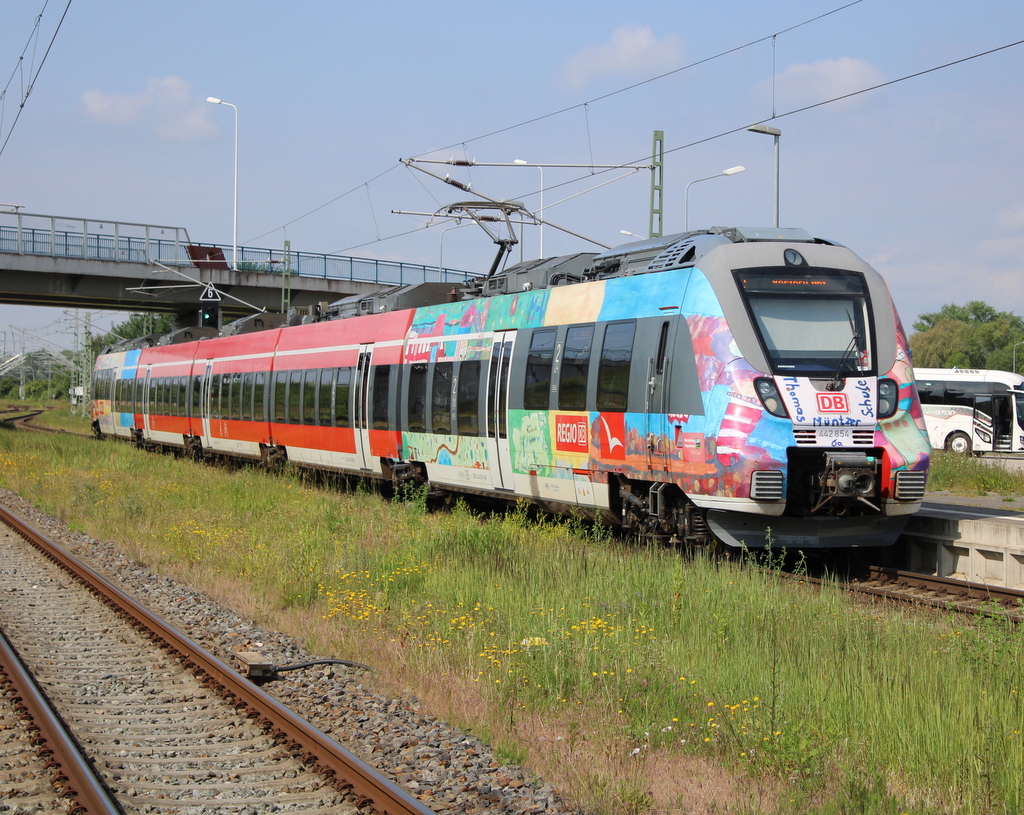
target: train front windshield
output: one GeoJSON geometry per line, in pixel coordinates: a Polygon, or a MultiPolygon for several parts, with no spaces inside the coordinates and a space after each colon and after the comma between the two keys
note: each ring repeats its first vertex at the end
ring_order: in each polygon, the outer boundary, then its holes
{"type": "Polygon", "coordinates": [[[870,304],[863,275],[855,272],[827,269],[811,269],[795,273],[791,267],[740,270],[734,273],[760,341],[775,374],[842,376],[873,374],[873,338],[870,331],[870,304]]]}

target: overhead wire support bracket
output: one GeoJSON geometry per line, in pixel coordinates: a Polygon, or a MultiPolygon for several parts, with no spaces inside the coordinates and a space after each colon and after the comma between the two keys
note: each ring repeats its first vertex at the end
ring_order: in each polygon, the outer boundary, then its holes
{"type": "Polygon", "coordinates": [[[153,265],[164,271],[173,273],[188,280],[189,284],[164,285],[131,287],[127,288],[126,291],[158,297],[162,293],[172,289],[198,287],[204,290],[199,298],[201,302],[210,302],[226,297],[251,309],[257,313],[266,313],[266,308],[260,307],[243,300],[227,292],[221,291],[212,283],[206,283],[195,279],[183,272],[155,261],[153,265]]]}
{"type": "MultiPolygon", "coordinates": [[[[514,201],[503,201],[493,198],[471,189],[470,186],[433,172],[423,167],[415,166],[419,163],[425,163],[422,159],[399,159],[405,166],[415,169],[438,180],[464,190],[490,203],[491,207],[499,209],[506,208],[505,221],[511,226],[508,213],[517,211],[532,220],[535,225],[544,224],[577,238],[607,249],[611,246],[546,220],[525,208],[522,203],[514,201]]],[[[438,215],[453,208],[475,206],[484,209],[480,202],[470,203],[453,204],[438,210],[438,215]]],[[[485,227],[480,219],[469,214],[467,209],[467,215],[473,219],[495,241],[495,236],[493,232],[485,227]]],[[[511,247],[518,240],[514,240],[511,247]]]]}

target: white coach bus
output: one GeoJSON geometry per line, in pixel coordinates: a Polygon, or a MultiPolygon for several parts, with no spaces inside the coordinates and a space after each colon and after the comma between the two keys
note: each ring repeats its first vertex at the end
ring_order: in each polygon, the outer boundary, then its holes
{"type": "Polygon", "coordinates": [[[996,370],[915,368],[915,376],[932,447],[968,454],[987,452],[1024,452],[1024,376],[996,370]]]}

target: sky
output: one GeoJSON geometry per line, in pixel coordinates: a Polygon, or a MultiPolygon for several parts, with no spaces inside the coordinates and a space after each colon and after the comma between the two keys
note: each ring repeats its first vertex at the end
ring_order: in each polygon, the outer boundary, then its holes
{"type": "MultiPolygon", "coordinates": [[[[486,272],[496,247],[479,227],[428,216],[472,196],[415,168],[450,176],[489,198],[517,200],[549,221],[546,227],[529,226],[510,259],[547,256],[600,249],[648,232],[652,173],[562,167],[405,165],[402,159],[471,160],[481,164],[650,165],[654,130],[664,132],[663,234],[716,225],[771,226],[773,214],[773,138],[745,130],[760,122],[780,129],[780,223],[848,246],[885,276],[907,330],[920,314],[976,299],[1024,316],[1024,43],[1024,4],[992,0],[821,0],[621,3],[602,0],[522,0],[516,3],[327,2],[70,0],[6,0],[0,38],[0,201],[39,214],[183,227],[194,242],[232,245],[236,110],[206,102],[211,95],[237,106],[238,240],[241,245],[344,254],[486,272]],[[739,164],[745,173],[716,175],[739,164]]],[[[0,305],[4,345],[40,338],[70,346],[73,312],[0,305]]],[[[100,326],[123,321],[127,314],[92,314],[100,326]]]]}

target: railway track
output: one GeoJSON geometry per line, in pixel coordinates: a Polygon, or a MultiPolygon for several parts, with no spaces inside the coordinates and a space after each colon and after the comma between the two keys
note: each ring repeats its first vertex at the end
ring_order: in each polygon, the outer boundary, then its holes
{"type": "Polygon", "coordinates": [[[914,572],[885,566],[870,566],[865,581],[851,584],[850,589],[858,592],[883,597],[890,600],[953,610],[963,613],[982,616],[1002,616],[1019,622],[1024,620],[1024,591],[1019,590],[914,572]]]}
{"type": "MultiPolygon", "coordinates": [[[[429,815],[429,809],[168,625],[1,507],[0,518],[7,526],[0,535],[0,625],[88,758],[66,755],[67,747],[43,750],[49,769],[40,770],[24,758],[25,795],[45,795],[31,789],[28,782],[45,776],[57,796],[54,811],[104,812],[103,805],[89,800],[85,781],[71,780],[74,763],[93,767],[122,812],[135,812],[246,813],[265,811],[324,813],[364,811],[429,815]]],[[[6,695],[21,698],[19,690],[6,695]]]]}
{"type": "Polygon", "coordinates": [[[73,739],[5,636],[0,632],[0,754],[4,758],[0,768],[0,800],[8,801],[17,811],[39,813],[113,813],[117,811],[105,788],[81,755],[73,739]]]}

